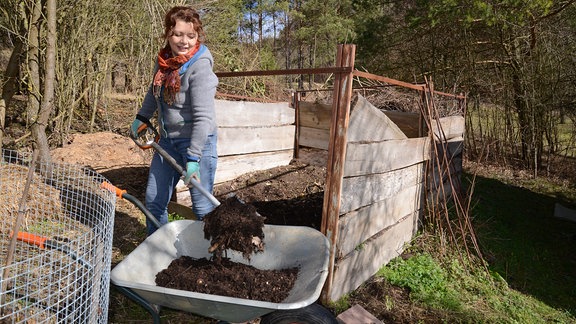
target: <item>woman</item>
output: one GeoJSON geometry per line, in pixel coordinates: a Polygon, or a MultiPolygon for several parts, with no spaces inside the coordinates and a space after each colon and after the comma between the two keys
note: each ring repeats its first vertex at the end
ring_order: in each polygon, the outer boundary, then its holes
{"type": "MultiPolygon", "coordinates": [[[[165,46],[159,51],[153,81],[131,127],[131,135],[137,138],[138,128],[149,121],[157,111],[161,138],[158,144],[185,167],[186,173],[185,179],[186,183],[194,176],[208,192],[212,192],[217,164],[217,127],[215,119],[214,99],[218,80],[213,71],[213,56],[204,44],[205,35],[199,15],[194,9],[186,6],[176,6],[167,12],[164,19],[164,32],[165,46]]],[[[145,200],[147,209],[157,218],[161,225],[166,224],[168,220],[167,206],[181,175],[156,152],[151,162],[145,200]]],[[[192,210],[200,220],[216,207],[196,189],[192,188],[190,192],[192,200],[192,210]]],[[[148,236],[152,234],[156,229],[152,223],[147,221],[148,236]]]]}

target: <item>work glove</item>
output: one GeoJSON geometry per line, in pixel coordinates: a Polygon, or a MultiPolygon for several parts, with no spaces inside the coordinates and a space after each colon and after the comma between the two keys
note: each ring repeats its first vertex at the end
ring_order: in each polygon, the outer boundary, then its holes
{"type": "Polygon", "coordinates": [[[186,165],[186,175],[184,179],[184,182],[187,186],[190,182],[192,177],[194,177],[199,180],[199,162],[197,161],[188,161],[186,165]]]}
{"type": "Polygon", "coordinates": [[[137,114],[135,119],[132,123],[130,129],[131,134],[132,138],[137,139],[139,136],[139,129],[145,124],[150,124],[149,120],[147,118],[137,114]]]}

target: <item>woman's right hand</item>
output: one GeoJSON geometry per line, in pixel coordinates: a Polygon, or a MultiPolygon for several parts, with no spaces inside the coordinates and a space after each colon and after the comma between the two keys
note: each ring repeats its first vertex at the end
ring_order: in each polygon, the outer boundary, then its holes
{"type": "Polygon", "coordinates": [[[139,134],[140,127],[144,124],[141,120],[137,119],[135,119],[132,123],[131,128],[130,126],[131,137],[135,139],[139,137],[138,132],[139,134]]]}

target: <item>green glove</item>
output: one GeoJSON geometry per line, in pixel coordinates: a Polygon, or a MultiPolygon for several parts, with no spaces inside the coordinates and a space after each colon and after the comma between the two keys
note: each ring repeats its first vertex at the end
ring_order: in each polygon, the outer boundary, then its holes
{"type": "Polygon", "coordinates": [[[186,165],[186,175],[184,181],[186,185],[190,182],[191,178],[194,177],[199,178],[199,162],[195,161],[188,161],[186,165]]]}
{"type": "Polygon", "coordinates": [[[130,126],[131,136],[135,139],[139,138],[138,137],[138,129],[144,124],[141,120],[137,119],[135,119],[132,123],[131,128],[130,126]]]}

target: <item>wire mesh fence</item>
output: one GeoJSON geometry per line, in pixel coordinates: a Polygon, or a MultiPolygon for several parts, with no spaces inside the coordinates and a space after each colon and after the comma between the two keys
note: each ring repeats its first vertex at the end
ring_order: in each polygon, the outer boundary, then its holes
{"type": "Polygon", "coordinates": [[[116,200],[115,194],[101,186],[107,180],[93,171],[72,165],[39,162],[32,163],[32,155],[19,155],[16,151],[3,150],[0,162],[0,281],[0,323],[106,323],[108,314],[109,290],[114,213],[116,200]],[[33,173],[27,174],[34,164],[33,173]]]}

